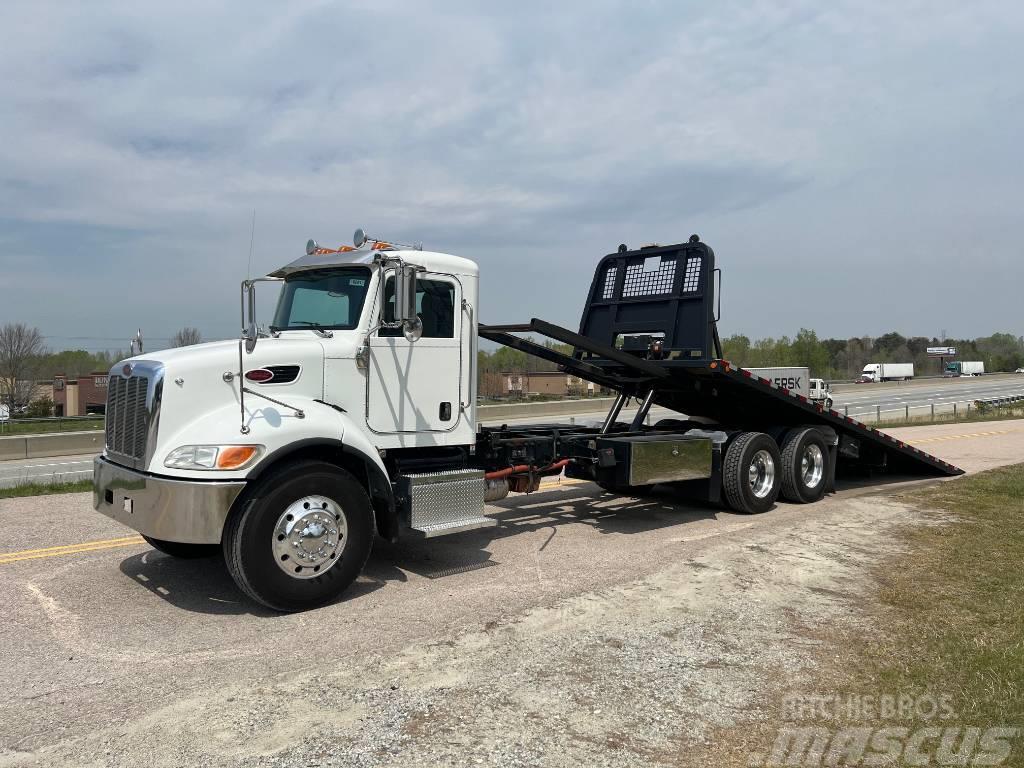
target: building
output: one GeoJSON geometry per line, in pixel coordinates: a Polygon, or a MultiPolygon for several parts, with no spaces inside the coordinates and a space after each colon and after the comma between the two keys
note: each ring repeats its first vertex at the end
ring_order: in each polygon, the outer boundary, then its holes
{"type": "Polygon", "coordinates": [[[79,416],[93,414],[105,414],[108,376],[107,372],[95,372],[72,380],[63,374],[57,374],[52,385],[55,416],[79,416]]]}
{"type": "Polygon", "coordinates": [[[501,386],[501,395],[508,397],[534,397],[538,396],[561,397],[585,397],[603,394],[601,387],[593,383],[567,373],[556,371],[545,371],[541,372],[521,373],[506,372],[500,374],[501,386]]]}

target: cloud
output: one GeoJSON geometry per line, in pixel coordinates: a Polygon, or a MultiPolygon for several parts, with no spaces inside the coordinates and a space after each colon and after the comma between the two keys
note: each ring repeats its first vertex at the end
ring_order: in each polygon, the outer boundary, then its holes
{"type": "Polygon", "coordinates": [[[724,2],[705,7],[663,2],[562,4],[523,3],[486,9],[454,1],[427,9],[410,3],[178,3],[162,6],[97,2],[73,12],[54,2],[8,4],[0,48],[0,94],[6,110],[0,149],[0,278],[21,288],[0,298],[0,319],[26,319],[55,337],[80,326],[119,338],[140,324],[161,337],[188,323],[210,336],[235,334],[235,293],[246,268],[250,217],[257,210],[256,269],[269,269],[291,259],[307,237],[342,242],[354,227],[476,257],[484,267],[483,317],[513,320],[520,313],[574,325],[595,261],[619,242],[678,241],[695,231],[706,237],[731,275],[724,301],[731,331],[785,333],[810,324],[823,333],[931,332],[937,324],[963,335],[1003,329],[1024,333],[1011,286],[1023,276],[1015,229],[1022,108],[1018,44],[1024,13],[1014,3],[907,3],[901,4],[724,2]],[[975,243],[973,262],[999,264],[1001,278],[984,310],[936,302],[934,292],[964,270],[959,238],[975,243]],[[834,294],[835,279],[874,287],[869,297],[834,294]]]}

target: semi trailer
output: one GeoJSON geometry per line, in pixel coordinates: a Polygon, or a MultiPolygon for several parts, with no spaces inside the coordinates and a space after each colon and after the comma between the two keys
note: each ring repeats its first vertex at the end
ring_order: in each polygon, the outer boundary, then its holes
{"type": "Polygon", "coordinates": [[[333,600],[357,578],[376,538],[434,537],[497,525],[486,505],[510,494],[536,491],[543,477],[559,474],[594,481],[609,494],[643,495],[659,484],[666,493],[747,514],[765,513],[779,501],[811,504],[834,490],[837,476],[888,471],[918,475],[954,475],[959,468],[723,359],[717,327],[720,311],[714,252],[695,235],[684,243],[631,250],[624,245],[598,262],[577,332],[540,319],[509,325],[479,324],[478,266],[470,259],[369,239],[358,230],[354,245],[329,250],[309,241],[305,254],[266,277],[243,282],[241,338],[131,357],[109,372],[105,449],[95,461],[94,507],[141,533],[152,546],[170,556],[187,558],[221,554],[242,593],[281,612],[305,609],[333,600]],[[477,346],[481,337],[526,352],[618,394],[601,426],[563,424],[487,427],[477,426],[477,346]],[[265,331],[256,324],[255,285],[265,280],[281,286],[274,319],[265,331]],[[653,404],[673,410],[679,417],[645,424],[653,404]],[[571,354],[542,344],[538,335],[569,345],[571,354]],[[640,403],[631,420],[619,419],[631,399],[640,403]]]}
{"type": "Polygon", "coordinates": [[[875,382],[908,380],[914,378],[914,365],[911,363],[870,363],[865,365],[862,374],[863,378],[870,379],[875,382]]]}
{"type": "Polygon", "coordinates": [[[967,376],[978,376],[985,373],[984,367],[984,363],[980,361],[952,361],[945,364],[944,376],[950,377],[967,376]]]}
{"type": "Polygon", "coordinates": [[[822,403],[825,408],[831,408],[833,403],[831,388],[822,378],[810,378],[808,367],[774,367],[770,368],[746,368],[758,377],[767,379],[776,386],[785,388],[804,396],[814,403],[822,403]]]}

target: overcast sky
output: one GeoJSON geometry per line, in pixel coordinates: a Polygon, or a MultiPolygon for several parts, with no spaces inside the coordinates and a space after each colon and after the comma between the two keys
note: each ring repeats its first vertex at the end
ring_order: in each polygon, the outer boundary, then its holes
{"type": "Polygon", "coordinates": [[[4,1],[0,14],[0,318],[37,324],[54,347],[123,348],[136,326],[157,343],[183,325],[197,325],[208,339],[237,334],[238,283],[246,275],[252,211],[257,210],[253,272],[265,272],[300,255],[307,237],[330,245],[349,241],[355,228],[476,259],[482,270],[481,320],[522,321],[534,315],[574,327],[597,260],[618,244],[677,243],[695,232],[714,248],[725,274],[722,331],[755,336],[793,334],[803,325],[839,337],[893,330],[915,335],[975,336],[1000,330],[1024,334],[1024,181],[1024,6],[1016,2],[495,3],[484,13],[477,3],[311,2],[48,3],[4,1]]]}

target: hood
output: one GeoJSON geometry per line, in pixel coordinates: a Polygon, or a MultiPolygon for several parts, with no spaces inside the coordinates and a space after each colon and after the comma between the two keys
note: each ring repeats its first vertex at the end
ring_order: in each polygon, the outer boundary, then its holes
{"type": "MultiPolygon", "coordinates": [[[[138,366],[140,373],[162,368],[159,386],[153,393],[159,403],[157,441],[161,444],[198,422],[237,407],[239,396],[239,341],[220,341],[144,354],[119,362],[109,371],[112,377],[124,375],[127,366],[138,366]]],[[[311,334],[303,332],[280,338],[260,339],[252,353],[243,352],[241,373],[261,369],[269,370],[274,375],[264,382],[244,380],[247,388],[279,401],[321,399],[324,391],[324,346],[311,334]]],[[[258,408],[267,402],[246,396],[247,411],[258,408]]]]}

